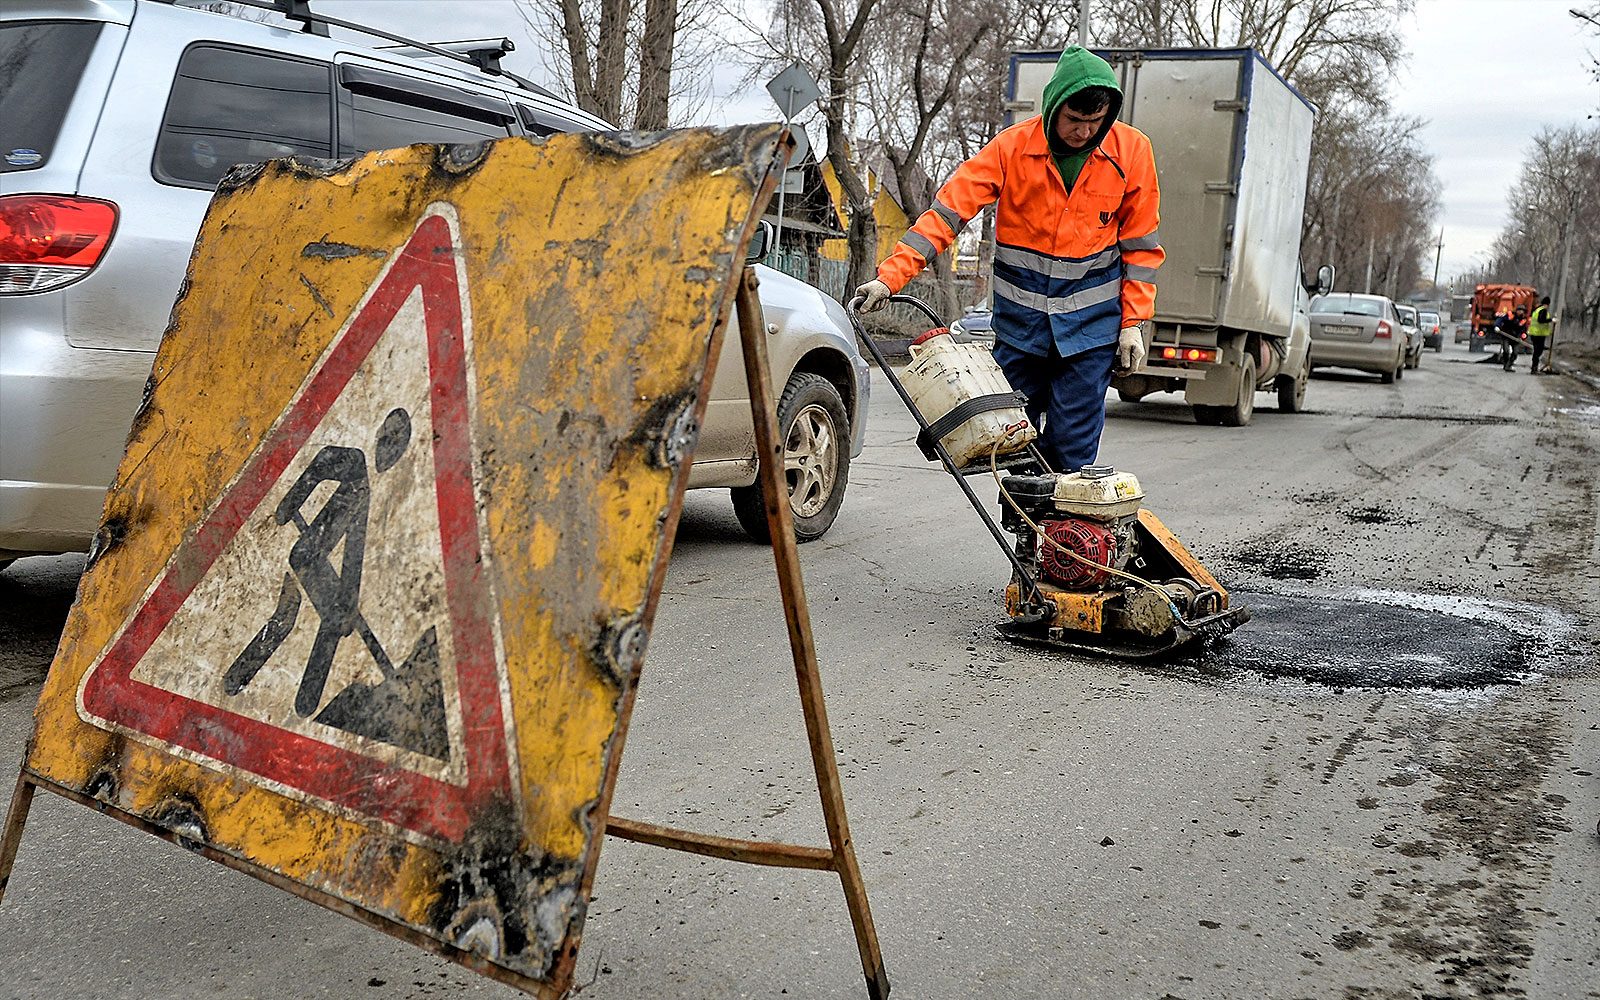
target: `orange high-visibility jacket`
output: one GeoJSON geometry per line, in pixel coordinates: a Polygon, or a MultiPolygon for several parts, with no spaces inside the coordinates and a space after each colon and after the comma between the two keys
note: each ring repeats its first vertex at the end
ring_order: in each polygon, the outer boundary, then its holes
{"type": "Polygon", "coordinates": [[[1063,358],[1116,341],[1119,329],[1153,317],[1156,271],[1166,256],[1159,243],[1159,194],[1153,154],[1147,136],[1119,120],[1087,159],[1069,195],[1051,155],[1042,118],[1035,116],[1006,129],[958,169],[880,267],[878,277],[895,293],[952,243],[961,229],[987,205],[996,202],[993,324],[996,337],[1025,352],[1046,356],[1052,344],[1063,358]]]}

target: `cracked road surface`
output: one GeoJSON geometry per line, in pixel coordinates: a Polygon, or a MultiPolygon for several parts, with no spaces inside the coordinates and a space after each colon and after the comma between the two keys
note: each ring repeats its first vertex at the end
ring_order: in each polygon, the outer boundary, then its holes
{"type": "MultiPolygon", "coordinates": [[[[910,419],[880,377],[867,444],[836,527],[800,551],[851,822],[895,996],[1121,1000],[1600,998],[1600,709],[1593,630],[1600,617],[1595,466],[1600,437],[1600,390],[1578,378],[1507,374],[1450,344],[1394,386],[1354,374],[1318,373],[1299,416],[1261,409],[1246,429],[1198,427],[1175,396],[1110,404],[1102,460],[1140,475],[1149,505],[1256,613],[1250,624],[1196,656],[1167,666],[1132,666],[1011,646],[993,635],[1008,565],[951,482],[920,459],[910,419]]],[[[0,921],[0,997],[400,997],[519,995],[47,794],[37,800],[0,921]]],[[[691,494],[647,661],[614,804],[616,815],[740,837],[825,844],[769,553],[743,540],[723,494],[691,494]]],[[[584,998],[865,996],[838,881],[823,873],[753,868],[613,841],[603,851],[579,963],[584,998]]],[[[0,579],[0,772],[12,773],[79,559],[22,561],[0,579]]]]}

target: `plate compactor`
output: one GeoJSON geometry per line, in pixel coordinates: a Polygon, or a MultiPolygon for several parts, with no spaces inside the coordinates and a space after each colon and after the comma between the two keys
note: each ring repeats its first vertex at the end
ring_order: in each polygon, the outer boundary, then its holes
{"type": "Polygon", "coordinates": [[[1013,566],[1006,592],[1007,620],[996,626],[1000,636],[1017,642],[1128,659],[1148,659],[1170,654],[1199,640],[1225,634],[1249,619],[1248,608],[1231,606],[1228,593],[1143,503],[1144,495],[1135,475],[1093,464],[1070,474],[1052,471],[1033,442],[1037,434],[1026,416],[1021,395],[1012,391],[985,346],[956,343],[930,307],[912,296],[894,295],[889,300],[918,307],[936,326],[911,343],[912,360],[901,381],[860,323],[858,297],[847,308],[855,330],[921,428],[917,441],[925,456],[950,472],[1013,566]],[[998,526],[969,485],[968,476],[990,474],[998,485],[1001,520],[998,526]],[[936,413],[930,424],[923,410],[936,413]]]}

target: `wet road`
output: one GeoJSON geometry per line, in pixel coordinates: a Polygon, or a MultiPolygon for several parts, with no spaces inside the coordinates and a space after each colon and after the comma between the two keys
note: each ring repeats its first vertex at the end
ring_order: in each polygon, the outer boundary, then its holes
{"type": "MultiPolygon", "coordinates": [[[[1600,997],[1600,713],[1593,628],[1600,619],[1595,462],[1600,439],[1600,392],[1578,379],[1506,374],[1452,344],[1394,385],[1332,372],[1314,379],[1303,415],[1261,410],[1246,429],[1198,427],[1174,396],[1111,404],[1102,459],[1140,475],[1151,508],[1254,610],[1252,622],[1189,660],[1137,667],[1010,646],[993,635],[1007,565],[952,483],[920,460],[910,419],[880,379],[868,441],[838,525],[801,553],[852,826],[896,996],[1134,999],[1600,997]]],[[[517,994],[47,795],[38,802],[0,919],[0,997],[509,997],[517,994]]],[[[824,844],[769,556],[743,541],[723,495],[691,495],[647,663],[615,802],[617,815],[731,835],[824,844]]],[[[751,868],[611,841],[603,853],[579,965],[586,998],[865,996],[838,884],[824,874],[751,868]]],[[[0,578],[0,773],[11,774],[77,564],[69,559],[24,561],[0,578]]]]}

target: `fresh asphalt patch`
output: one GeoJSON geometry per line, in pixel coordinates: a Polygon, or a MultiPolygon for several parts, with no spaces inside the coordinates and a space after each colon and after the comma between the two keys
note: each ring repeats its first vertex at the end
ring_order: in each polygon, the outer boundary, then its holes
{"type": "Polygon", "coordinates": [[[1528,683],[1550,674],[1568,673],[1594,661],[1594,649],[1580,637],[1573,618],[1551,609],[1513,603],[1371,590],[1318,593],[1308,589],[1295,592],[1233,591],[1230,601],[1250,607],[1251,621],[1183,659],[1182,665],[1198,674],[1223,679],[1255,676],[1335,688],[1456,690],[1528,683]]]}

